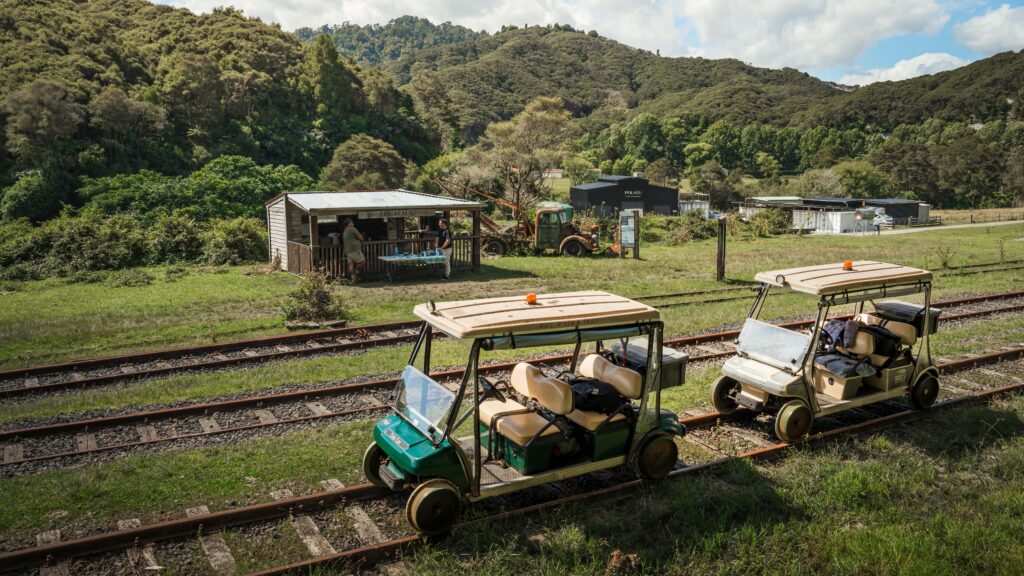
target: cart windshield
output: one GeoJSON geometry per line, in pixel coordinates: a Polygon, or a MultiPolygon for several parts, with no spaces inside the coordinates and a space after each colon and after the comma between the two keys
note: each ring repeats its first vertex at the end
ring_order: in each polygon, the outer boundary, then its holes
{"type": "Polygon", "coordinates": [[[440,441],[444,434],[443,427],[456,398],[455,394],[448,390],[414,367],[406,365],[398,386],[395,409],[427,437],[436,442],[440,441]]]}
{"type": "Polygon", "coordinates": [[[788,371],[795,371],[801,369],[811,341],[811,335],[796,332],[768,323],[748,317],[745,322],[739,337],[737,349],[751,358],[788,371]]]}

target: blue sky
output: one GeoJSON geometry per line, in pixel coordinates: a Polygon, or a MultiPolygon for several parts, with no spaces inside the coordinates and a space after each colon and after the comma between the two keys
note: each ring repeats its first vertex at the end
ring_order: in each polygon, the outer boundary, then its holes
{"type": "Polygon", "coordinates": [[[493,32],[505,24],[531,24],[566,23],[585,30],[593,30],[627,44],[672,56],[732,57],[760,66],[797,68],[824,79],[851,84],[900,79],[947,70],[1002,51],[1024,49],[1024,0],[1002,1],[958,0],[657,0],[157,0],[203,13],[226,4],[289,30],[299,27],[350,22],[361,24],[382,23],[406,13],[427,18],[436,23],[447,21],[493,32]]]}

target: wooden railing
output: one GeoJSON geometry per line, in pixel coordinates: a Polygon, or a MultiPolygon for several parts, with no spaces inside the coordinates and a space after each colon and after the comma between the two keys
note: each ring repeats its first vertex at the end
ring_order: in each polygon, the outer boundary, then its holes
{"type": "MultiPolygon", "coordinates": [[[[405,253],[417,253],[427,250],[433,250],[435,246],[435,239],[410,238],[405,240],[366,241],[362,245],[362,252],[366,260],[365,275],[381,275],[385,273],[385,266],[379,257],[395,254],[397,245],[398,251],[405,253]]],[[[330,276],[343,277],[347,275],[347,259],[342,251],[342,246],[314,246],[312,250],[312,266],[324,269],[330,276]]],[[[470,268],[473,264],[473,252],[474,236],[457,236],[453,240],[452,268],[470,268]]],[[[293,271],[291,264],[291,249],[289,246],[289,271],[293,271]]]]}

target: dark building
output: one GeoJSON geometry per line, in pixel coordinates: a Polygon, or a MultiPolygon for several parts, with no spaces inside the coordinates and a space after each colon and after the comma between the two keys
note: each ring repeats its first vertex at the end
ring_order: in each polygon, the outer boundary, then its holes
{"type": "Polygon", "coordinates": [[[912,200],[893,198],[887,198],[883,199],[869,199],[865,200],[867,206],[879,208],[884,208],[886,214],[896,220],[901,221],[910,218],[918,218],[920,209],[921,202],[917,200],[912,200]]]}
{"type": "Polygon", "coordinates": [[[577,212],[601,215],[603,209],[605,217],[621,210],[639,209],[646,213],[653,213],[667,215],[679,215],[678,191],[674,188],[650,184],[645,178],[626,176],[602,176],[595,182],[570,187],[570,203],[577,212]]]}

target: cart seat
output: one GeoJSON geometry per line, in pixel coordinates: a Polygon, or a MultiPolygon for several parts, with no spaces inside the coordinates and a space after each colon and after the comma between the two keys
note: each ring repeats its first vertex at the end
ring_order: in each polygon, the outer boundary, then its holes
{"type": "Polygon", "coordinates": [[[855,357],[872,356],[874,351],[874,338],[869,334],[865,332],[857,332],[855,339],[854,345],[848,348],[841,346],[837,346],[837,350],[844,355],[855,357]]]}
{"type": "Polygon", "coordinates": [[[490,399],[481,403],[479,407],[479,414],[481,423],[489,427],[494,417],[504,413],[515,412],[521,412],[527,410],[525,406],[509,398],[504,402],[494,399],[490,399]]]}
{"type": "Polygon", "coordinates": [[[573,399],[572,388],[564,382],[556,378],[544,376],[539,367],[521,361],[513,369],[510,380],[512,386],[519,394],[535,400],[542,406],[553,413],[559,415],[565,415],[573,410],[573,399]]]}
{"type": "Polygon", "coordinates": [[[521,414],[498,417],[496,429],[499,434],[521,446],[526,446],[539,431],[543,430],[539,437],[545,437],[561,433],[557,426],[549,425],[548,421],[536,413],[521,414]]]}
{"type": "Polygon", "coordinates": [[[861,313],[856,318],[857,321],[865,325],[872,326],[881,325],[888,330],[901,338],[903,344],[907,346],[913,346],[917,340],[917,333],[915,328],[912,324],[896,321],[888,321],[869,313],[861,313]]]}
{"type": "Polygon", "coordinates": [[[637,372],[628,368],[618,366],[597,354],[592,354],[585,357],[581,362],[579,368],[580,374],[586,377],[593,378],[609,384],[614,387],[619,394],[626,398],[633,400],[638,399],[641,395],[643,387],[643,377],[637,372]]]}
{"type": "MultiPolygon", "coordinates": [[[[592,411],[586,411],[577,409],[567,414],[567,418],[574,423],[590,431],[595,431],[608,417],[608,415],[600,412],[592,411]]],[[[625,416],[621,413],[617,413],[608,422],[615,422],[625,420],[625,416]]]]}

